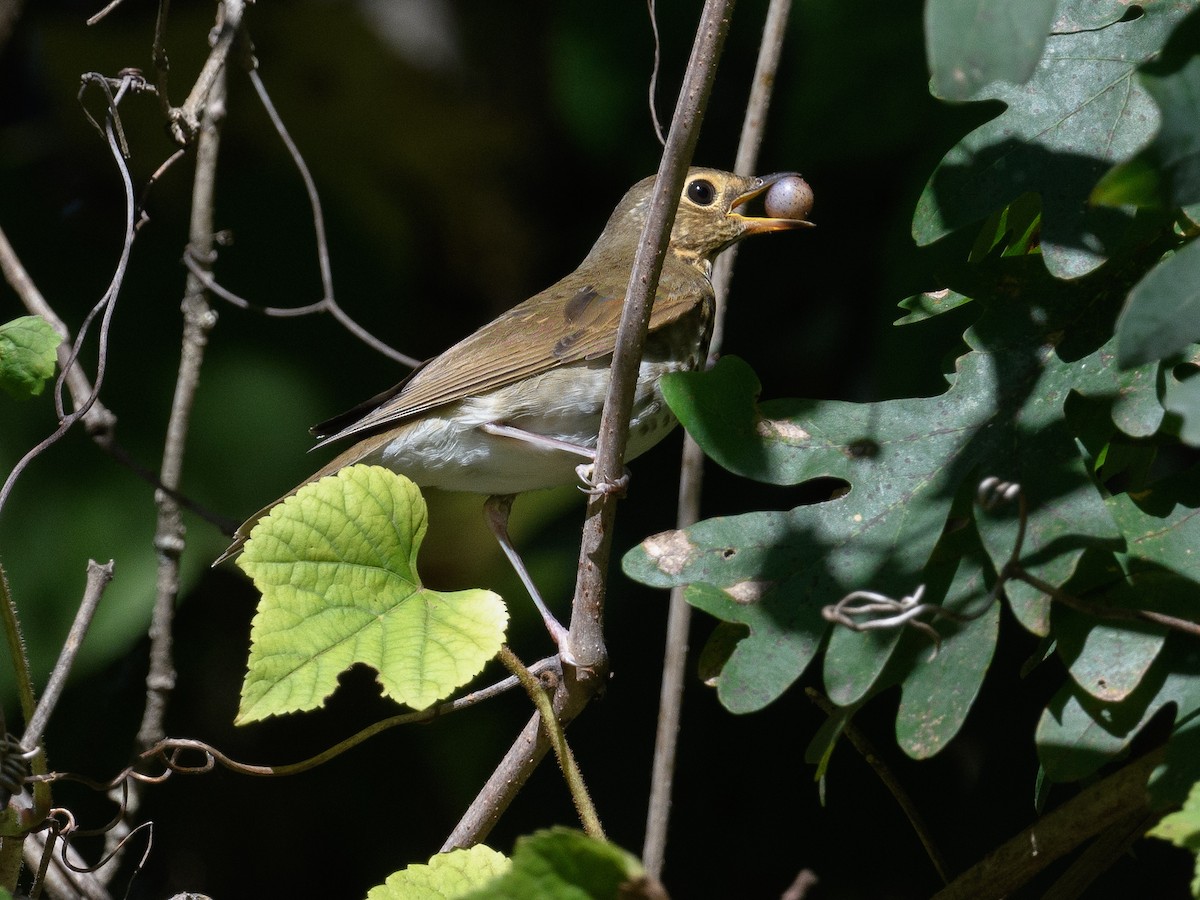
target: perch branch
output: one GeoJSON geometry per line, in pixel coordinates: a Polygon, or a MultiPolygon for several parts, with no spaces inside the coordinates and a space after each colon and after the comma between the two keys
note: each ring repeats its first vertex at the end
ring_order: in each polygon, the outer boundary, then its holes
{"type": "MultiPolygon", "coordinates": [[[[651,209],[636,257],[618,336],[594,469],[597,482],[614,481],[622,472],[622,455],[636,373],[648,321],[649,308],[679,193],[713,79],[733,5],[732,0],[707,0],[661,163],[651,209]]],[[[555,716],[564,724],[580,712],[600,684],[608,662],[602,634],[603,597],[615,509],[614,496],[596,496],[588,503],[568,645],[580,667],[566,667],[554,697],[555,716]]],[[[517,794],[550,747],[540,727],[540,715],[533,716],[443,845],[444,850],[476,844],[483,839],[517,794]]]]}

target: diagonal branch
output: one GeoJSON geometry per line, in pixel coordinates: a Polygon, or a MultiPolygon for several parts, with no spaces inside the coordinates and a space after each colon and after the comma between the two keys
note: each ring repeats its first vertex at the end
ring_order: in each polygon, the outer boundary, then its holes
{"type": "MultiPolygon", "coordinates": [[[[654,197],[632,272],[612,366],[612,376],[601,425],[594,472],[599,484],[620,477],[636,378],[661,263],[686,170],[692,154],[732,12],[733,0],[707,0],[660,166],[654,197]]],[[[555,715],[564,725],[579,713],[602,684],[608,661],[602,633],[604,595],[615,509],[615,496],[596,497],[588,505],[569,639],[570,651],[583,666],[566,666],[553,700],[555,715]]],[[[550,748],[536,713],[527,724],[444,844],[443,850],[474,845],[485,838],[550,748]]]]}

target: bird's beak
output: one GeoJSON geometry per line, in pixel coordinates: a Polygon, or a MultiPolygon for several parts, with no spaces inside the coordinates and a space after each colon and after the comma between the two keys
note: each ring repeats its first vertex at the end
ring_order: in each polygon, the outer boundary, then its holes
{"type": "MultiPolygon", "coordinates": [[[[766,194],[775,184],[789,178],[801,180],[798,173],[785,172],[754,178],[749,190],[736,198],[728,216],[738,222],[742,229],[741,236],[800,228],[813,227],[814,224],[802,216],[807,215],[807,209],[797,218],[765,215],[761,216],[747,215],[739,211],[742,207],[766,194]]],[[[762,204],[756,204],[760,209],[762,204]]]]}

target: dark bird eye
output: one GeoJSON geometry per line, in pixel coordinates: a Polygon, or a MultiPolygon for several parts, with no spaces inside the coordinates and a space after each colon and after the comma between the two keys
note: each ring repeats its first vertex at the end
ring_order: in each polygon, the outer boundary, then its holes
{"type": "Polygon", "coordinates": [[[712,183],[703,179],[698,179],[688,184],[686,192],[689,199],[698,205],[703,206],[710,206],[714,201],[716,192],[712,183]]]}

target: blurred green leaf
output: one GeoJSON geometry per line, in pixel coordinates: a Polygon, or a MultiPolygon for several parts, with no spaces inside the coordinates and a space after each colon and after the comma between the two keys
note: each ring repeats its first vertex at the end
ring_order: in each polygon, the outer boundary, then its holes
{"type": "Polygon", "coordinates": [[[1031,76],[1041,56],[1057,4],[1056,0],[1034,0],[1020,4],[998,3],[981,3],[976,0],[929,0],[925,7],[925,30],[933,94],[948,100],[968,100],[983,86],[995,81],[1021,84],[1031,76]]]}
{"type": "Polygon", "coordinates": [[[264,595],[252,624],[250,657],[237,722],[242,724],[280,713],[316,708],[334,691],[339,674],[358,661],[376,668],[385,696],[422,710],[474,677],[501,646],[507,621],[506,607],[497,595],[480,589],[441,594],[421,586],[415,559],[426,529],[426,507],[418,489],[409,480],[378,466],[351,466],[304,488],[275,507],[253,530],[238,563],[264,595]]]}
{"type": "Polygon", "coordinates": [[[431,857],[427,864],[413,864],[389,876],[384,884],[373,888],[367,893],[367,900],[458,900],[509,871],[512,863],[504,855],[480,843],[470,848],[458,849],[431,857]]]}
{"type": "Polygon", "coordinates": [[[54,375],[56,361],[56,349],[61,342],[61,337],[45,319],[39,316],[23,316],[0,325],[0,388],[16,398],[24,398],[40,394],[47,380],[54,375]]]}

